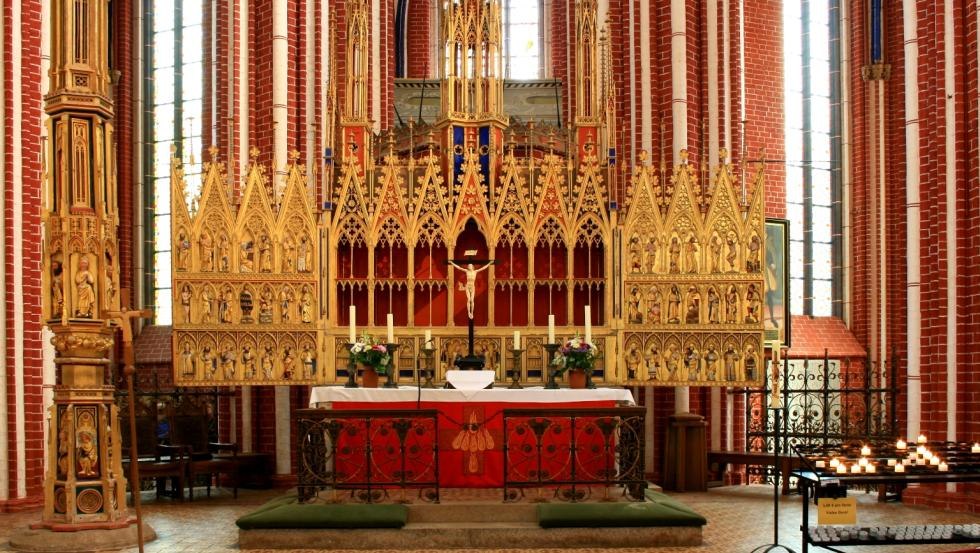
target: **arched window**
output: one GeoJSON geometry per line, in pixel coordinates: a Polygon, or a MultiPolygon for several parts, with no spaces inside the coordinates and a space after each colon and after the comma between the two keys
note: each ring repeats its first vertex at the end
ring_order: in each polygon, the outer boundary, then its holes
{"type": "Polygon", "coordinates": [[[839,25],[835,24],[840,12],[840,0],[785,0],[784,5],[784,68],[786,168],[786,205],[790,228],[790,300],[792,313],[819,316],[842,316],[841,299],[843,295],[841,272],[842,247],[840,242],[841,222],[841,181],[840,42],[839,25]]]}
{"type": "Polygon", "coordinates": [[[203,0],[151,0],[144,20],[143,39],[146,77],[143,94],[145,99],[143,157],[145,161],[143,180],[146,221],[144,238],[146,257],[144,276],[145,301],[153,306],[156,324],[170,324],[172,299],[171,280],[170,147],[174,145],[178,156],[183,158],[189,196],[196,197],[200,189],[203,80],[203,0]]]}
{"type": "Polygon", "coordinates": [[[543,77],[542,69],[544,34],[542,2],[525,0],[503,0],[504,54],[504,75],[506,79],[523,80],[538,79],[543,77]]]}

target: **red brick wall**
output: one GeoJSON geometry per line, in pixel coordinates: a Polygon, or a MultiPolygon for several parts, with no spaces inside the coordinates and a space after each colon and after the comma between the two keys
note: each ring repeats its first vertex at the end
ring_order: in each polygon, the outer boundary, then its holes
{"type": "Polygon", "coordinates": [[[431,4],[432,0],[408,0],[405,35],[407,44],[406,50],[406,78],[429,78],[433,76],[434,60],[430,60],[430,40],[432,40],[430,26],[431,4]]]}
{"type": "Polygon", "coordinates": [[[132,228],[133,220],[133,195],[135,184],[132,161],[134,160],[132,95],[134,84],[141,79],[134,79],[132,62],[133,34],[133,0],[118,0],[114,4],[113,39],[113,69],[119,72],[114,101],[117,106],[115,117],[116,154],[117,170],[117,197],[119,209],[119,271],[120,289],[130,293],[123,292],[123,299],[131,295],[133,284],[133,256],[134,244],[132,228]]]}
{"type": "Polygon", "coordinates": [[[38,503],[41,499],[44,449],[43,430],[41,341],[40,336],[40,269],[41,249],[40,216],[41,206],[40,125],[43,106],[40,91],[41,3],[37,0],[20,1],[20,38],[14,41],[12,20],[13,3],[4,4],[2,11],[4,21],[3,78],[5,82],[3,101],[5,107],[3,125],[6,149],[3,161],[5,215],[4,213],[5,241],[1,252],[8,289],[4,291],[6,318],[0,322],[5,328],[7,341],[4,345],[5,371],[0,377],[6,380],[9,411],[6,422],[9,439],[9,456],[10,502],[0,501],[0,511],[38,503]],[[26,443],[26,466],[18,467],[16,449],[16,390],[15,365],[18,361],[23,364],[24,406],[24,420],[26,443]],[[22,204],[22,258],[14,259],[14,198],[19,198],[22,204]],[[20,162],[22,166],[22,176],[19,182],[14,182],[14,156],[13,141],[20,140],[20,162]],[[12,105],[15,99],[21,103],[20,135],[15,137],[12,105]],[[23,294],[13,293],[15,273],[23,280],[23,294]],[[16,75],[12,66],[15,49],[20,51],[20,72],[16,75]],[[15,321],[15,308],[23,308],[23,321],[15,321]],[[23,357],[16,355],[15,344],[22,339],[23,357]],[[18,483],[26,484],[26,495],[18,494],[18,483]],[[25,478],[19,483],[17,472],[19,468],[25,469],[25,478]],[[18,333],[17,322],[23,322],[23,334],[18,333]]]}

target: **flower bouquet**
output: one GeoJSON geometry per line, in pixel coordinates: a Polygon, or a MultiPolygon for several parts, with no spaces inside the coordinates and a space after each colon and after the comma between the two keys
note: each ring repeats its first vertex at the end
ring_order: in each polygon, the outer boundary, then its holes
{"type": "Polygon", "coordinates": [[[576,336],[562,344],[556,352],[551,362],[551,366],[555,368],[555,373],[560,375],[569,370],[569,383],[572,388],[585,388],[585,375],[591,375],[598,350],[594,343],[586,341],[580,337],[576,336]]]}
{"type": "Polygon", "coordinates": [[[363,377],[365,387],[377,387],[377,379],[378,375],[386,375],[391,361],[391,355],[389,354],[387,346],[383,343],[377,342],[370,336],[366,334],[362,336],[360,341],[354,343],[351,347],[351,354],[355,362],[359,365],[364,367],[364,373],[363,377]]]}

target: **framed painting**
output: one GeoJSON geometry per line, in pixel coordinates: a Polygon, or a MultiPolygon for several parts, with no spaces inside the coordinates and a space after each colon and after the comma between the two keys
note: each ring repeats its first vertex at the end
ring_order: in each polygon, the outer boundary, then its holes
{"type": "Polygon", "coordinates": [[[766,233],[764,278],[765,284],[765,301],[763,317],[764,321],[765,341],[770,342],[777,340],[785,347],[791,346],[791,335],[789,259],[789,220],[783,219],[767,218],[765,224],[766,233]]]}

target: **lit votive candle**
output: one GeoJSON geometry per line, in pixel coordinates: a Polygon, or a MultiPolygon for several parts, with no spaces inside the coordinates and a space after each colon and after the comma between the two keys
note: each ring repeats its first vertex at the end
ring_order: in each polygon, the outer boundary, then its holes
{"type": "Polygon", "coordinates": [[[918,445],[916,449],[916,453],[921,456],[922,455],[927,451],[926,447],[922,445],[918,445]]]}
{"type": "Polygon", "coordinates": [[[924,465],[926,464],[926,460],[924,458],[920,457],[919,457],[915,460],[915,464],[918,465],[924,465]]]}
{"type": "Polygon", "coordinates": [[[828,465],[832,468],[838,468],[840,464],[840,462],[837,458],[833,458],[828,465]]]}
{"type": "Polygon", "coordinates": [[[939,457],[932,456],[929,460],[929,464],[932,466],[937,466],[941,464],[939,457]]]}
{"type": "Polygon", "coordinates": [[[854,474],[860,473],[861,471],[861,466],[858,464],[856,464],[851,466],[850,472],[854,474]]]}
{"type": "Polygon", "coordinates": [[[871,450],[869,446],[866,445],[861,448],[861,455],[865,457],[870,456],[871,454],[871,450]]]}
{"type": "Polygon", "coordinates": [[[976,443],[972,446],[971,451],[973,453],[980,453],[980,443],[976,443]]]}
{"type": "Polygon", "coordinates": [[[893,470],[897,473],[904,473],[905,471],[905,466],[902,464],[896,464],[893,470]]]}
{"type": "Polygon", "coordinates": [[[931,460],[935,457],[933,453],[930,451],[926,450],[922,455],[923,458],[927,460],[931,460]]]}
{"type": "Polygon", "coordinates": [[[863,457],[861,459],[860,457],[858,464],[863,467],[868,465],[868,461],[867,458],[863,457]]]}
{"type": "Polygon", "coordinates": [[[847,469],[846,465],[842,464],[839,464],[836,468],[836,472],[839,473],[846,473],[847,469]]]}
{"type": "Polygon", "coordinates": [[[944,462],[940,462],[937,467],[939,472],[948,472],[948,465],[944,462]]]}
{"type": "Polygon", "coordinates": [[[865,471],[868,473],[876,473],[876,467],[874,464],[870,464],[865,467],[865,471]]]}
{"type": "Polygon", "coordinates": [[[899,439],[896,444],[896,449],[902,451],[900,450],[904,450],[907,448],[907,444],[904,440],[900,439],[899,439]]]}
{"type": "Polygon", "coordinates": [[[826,466],[826,462],[823,460],[817,460],[815,463],[816,468],[825,468],[826,466]]]}
{"type": "Polygon", "coordinates": [[[926,444],[928,440],[924,434],[920,434],[917,438],[917,443],[922,444],[926,444]]]}
{"type": "Polygon", "coordinates": [[[889,459],[887,460],[888,466],[896,466],[897,464],[897,459],[889,459]]]}
{"type": "Polygon", "coordinates": [[[907,466],[913,464],[913,461],[909,459],[903,459],[901,464],[905,466],[907,466]]]}

